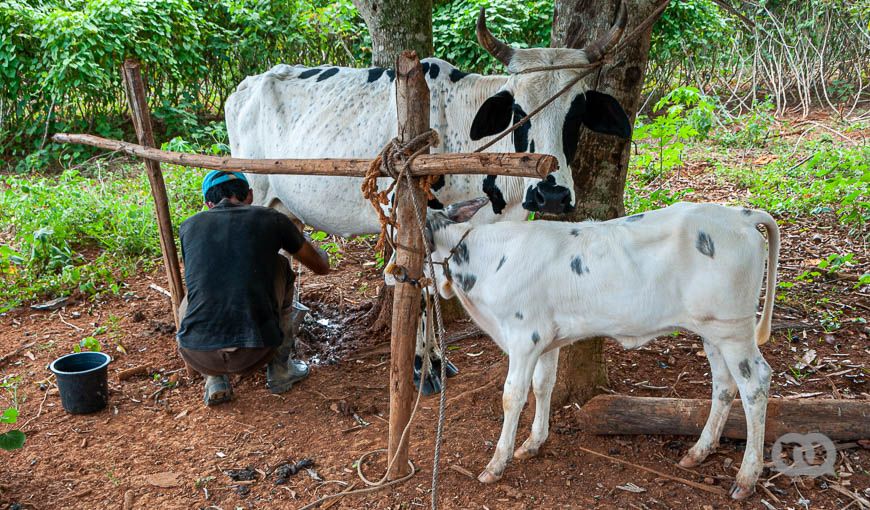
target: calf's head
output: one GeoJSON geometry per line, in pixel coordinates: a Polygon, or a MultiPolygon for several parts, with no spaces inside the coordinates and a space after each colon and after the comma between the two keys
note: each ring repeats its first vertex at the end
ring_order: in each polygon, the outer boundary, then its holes
{"type": "MultiPolygon", "coordinates": [[[[510,76],[499,91],[484,101],[478,110],[472,123],[470,135],[474,141],[500,133],[541,105],[588,70],[588,64],[597,62],[618,43],[627,23],[626,6],[621,2],[615,23],[606,34],[581,49],[557,48],[514,48],[495,38],[487,28],[484,8],[480,13],[477,23],[477,36],[480,43],[487,51],[507,67],[510,76]]],[[[596,132],[628,138],[631,130],[628,117],[621,105],[610,95],[593,90],[581,79],[512,134],[516,152],[536,152],[554,155],[559,161],[559,170],[545,181],[527,179],[524,209],[557,214],[573,211],[574,186],[570,165],[577,149],[580,127],[584,126],[596,132]]],[[[491,176],[484,184],[484,190],[493,202],[494,212],[500,212],[496,187],[491,176]]]]}
{"type": "MultiPolygon", "coordinates": [[[[437,282],[437,289],[440,295],[446,299],[454,296],[450,281],[457,271],[461,270],[463,265],[469,263],[467,244],[465,248],[459,245],[464,242],[463,236],[469,227],[462,227],[458,224],[467,222],[483,207],[489,202],[488,198],[482,197],[450,205],[441,210],[428,209],[426,227],[424,233],[425,240],[432,255],[432,260],[435,265],[435,275],[426,274],[437,282]]],[[[424,271],[428,273],[428,265],[424,264],[424,271]]]]}

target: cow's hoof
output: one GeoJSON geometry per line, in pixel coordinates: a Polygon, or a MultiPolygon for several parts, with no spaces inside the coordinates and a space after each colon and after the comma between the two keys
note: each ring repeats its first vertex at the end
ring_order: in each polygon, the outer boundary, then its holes
{"type": "Polygon", "coordinates": [[[702,460],[699,460],[690,453],[687,453],[679,462],[679,466],[686,468],[695,468],[701,464],[702,460]]]}
{"type": "Polygon", "coordinates": [[[520,447],[516,449],[513,455],[515,459],[522,460],[526,460],[537,456],[538,452],[538,448],[532,449],[528,448],[524,446],[520,446],[520,447]]]}
{"type": "Polygon", "coordinates": [[[729,493],[732,499],[737,500],[743,500],[751,496],[755,491],[754,485],[747,488],[735,483],[732,487],[729,493]]]}
{"type": "Polygon", "coordinates": [[[484,470],[478,477],[478,479],[481,483],[488,484],[494,483],[500,480],[501,476],[495,474],[488,470],[484,470]]]}

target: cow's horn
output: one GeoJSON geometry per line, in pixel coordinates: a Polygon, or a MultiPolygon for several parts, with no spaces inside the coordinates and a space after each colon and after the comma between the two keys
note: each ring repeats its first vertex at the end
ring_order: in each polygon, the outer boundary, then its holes
{"type": "Polygon", "coordinates": [[[583,49],[589,63],[593,63],[599,61],[605,53],[612,49],[619,41],[625,29],[627,22],[627,9],[624,0],[621,0],[617,16],[617,20],[607,33],[598,39],[590,43],[583,49]]]}
{"type": "Polygon", "coordinates": [[[489,53],[501,62],[506,66],[509,64],[514,53],[514,49],[510,46],[499,40],[493,36],[486,26],[485,8],[481,7],[479,16],[477,20],[476,29],[477,38],[482,47],[489,53]]]}

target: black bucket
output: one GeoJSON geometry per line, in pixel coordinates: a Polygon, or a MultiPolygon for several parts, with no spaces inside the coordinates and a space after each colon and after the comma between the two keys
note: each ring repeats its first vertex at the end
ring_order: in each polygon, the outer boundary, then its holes
{"type": "Polygon", "coordinates": [[[107,367],[112,358],[103,352],[81,352],[62,356],[50,364],[49,369],[55,374],[63,408],[68,412],[74,414],[84,414],[96,412],[105,408],[108,402],[107,367]]]}

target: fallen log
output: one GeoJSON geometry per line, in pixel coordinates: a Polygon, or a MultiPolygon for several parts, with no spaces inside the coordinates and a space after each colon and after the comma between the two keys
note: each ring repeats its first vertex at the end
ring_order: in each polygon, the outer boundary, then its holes
{"type": "MultiPolygon", "coordinates": [[[[702,399],[687,399],[640,397],[620,395],[599,395],[588,402],[580,409],[580,421],[588,432],[604,435],[619,434],[650,434],[699,436],[709,414],[710,401],[702,399]]],[[[870,402],[853,400],[815,399],[793,400],[774,398],[769,400],[765,431],[765,441],[772,442],[787,432],[801,433],[821,432],[833,440],[854,440],[870,438],[870,402]]],[[[735,400],[721,436],[736,439],[746,439],[746,422],[740,400],[735,400]]]]}

